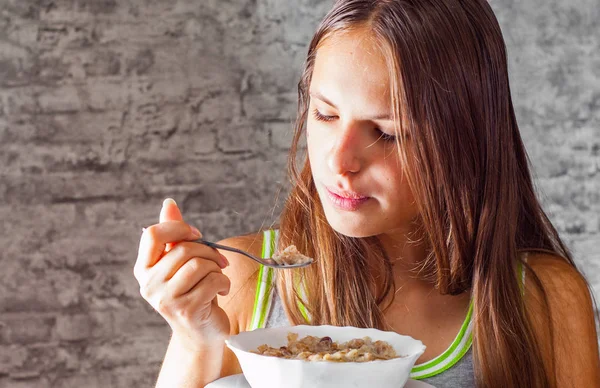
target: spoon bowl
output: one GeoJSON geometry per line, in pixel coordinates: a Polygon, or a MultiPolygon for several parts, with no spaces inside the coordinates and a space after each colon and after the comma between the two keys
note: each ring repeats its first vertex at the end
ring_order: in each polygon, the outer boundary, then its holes
{"type": "Polygon", "coordinates": [[[233,247],[227,246],[209,241],[202,239],[198,239],[193,242],[203,244],[212,248],[224,250],[233,252],[238,253],[247,257],[265,266],[280,269],[289,269],[300,268],[305,267],[315,262],[315,260],[300,263],[296,264],[286,264],[277,262],[271,258],[260,258],[253,255],[248,252],[233,247]]]}

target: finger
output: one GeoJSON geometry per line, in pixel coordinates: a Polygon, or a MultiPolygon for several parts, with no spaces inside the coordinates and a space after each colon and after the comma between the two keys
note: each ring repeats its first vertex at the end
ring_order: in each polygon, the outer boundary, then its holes
{"type": "Polygon", "coordinates": [[[203,244],[191,242],[181,242],[174,247],[171,251],[164,255],[158,263],[154,267],[157,272],[162,276],[165,281],[171,279],[180,268],[189,260],[194,257],[198,257],[204,259],[208,262],[213,262],[218,268],[225,268],[227,265],[224,258],[218,251],[203,244]]]}
{"type": "Polygon", "coordinates": [[[183,221],[183,217],[175,201],[171,198],[166,198],[163,202],[159,218],[159,222],[172,221],[183,221]]]}
{"type": "Polygon", "coordinates": [[[201,305],[209,301],[213,302],[216,298],[217,294],[225,296],[229,293],[231,285],[230,279],[222,273],[210,272],[202,281],[198,283],[188,292],[180,296],[180,298],[185,298],[192,308],[195,306],[201,305]]]}
{"type": "Polygon", "coordinates": [[[165,221],[165,222],[153,225],[145,229],[141,236],[136,267],[143,269],[152,267],[161,257],[164,252],[167,243],[189,240],[194,240],[200,237],[200,233],[194,228],[182,221],[165,221]]]}
{"type": "Polygon", "coordinates": [[[166,288],[170,295],[174,298],[184,294],[188,292],[211,273],[221,273],[220,267],[212,261],[203,259],[198,257],[194,257],[184,263],[174,274],[167,283],[166,288]]]}
{"type": "MultiPolygon", "coordinates": [[[[163,202],[159,217],[159,222],[174,221],[183,221],[183,217],[179,208],[175,201],[171,198],[166,198],[163,202]]],[[[165,247],[166,252],[170,251],[175,244],[176,243],[167,243],[165,247]]]]}

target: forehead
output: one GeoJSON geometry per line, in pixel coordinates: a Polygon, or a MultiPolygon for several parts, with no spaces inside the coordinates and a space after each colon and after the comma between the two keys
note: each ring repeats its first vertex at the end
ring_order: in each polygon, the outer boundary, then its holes
{"type": "Polygon", "coordinates": [[[343,96],[345,101],[349,98],[367,99],[374,102],[387,103],[389,99],[389,73],[385,58],[382,53],[378,42],[370,33],[362,30],[342,33],[335,33],[323,40],[317,50],[311,83],[311,89],[316,88],[324,94],[335,101],[339,101],[343,96]]]}

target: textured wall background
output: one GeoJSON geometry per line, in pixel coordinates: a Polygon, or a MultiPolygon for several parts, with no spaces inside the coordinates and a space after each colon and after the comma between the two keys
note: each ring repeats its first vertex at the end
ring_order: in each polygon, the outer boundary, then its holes
{"type": "MultiPolygon", "coordinates": [[[[284,164],[295,107],[297,78],[312,31],[330,6],[331,1],[221,0],[0,0],[0,365],[0,387],[147,387],[153,384],[168,341],[169,328],[140,297],[132,271],[141,227],[156,222],[162,199],[171,195],[182,207],[187,220],[200,227],[205,236],[215,239],[255,230],[273,220],[274,199],[285,181],[284,164]]],[[[600,290],[600,19],[598,0],[493,0],[493,6],[502,25],[508,48],[514,101],[522,131],[535,168],[545,206],[596,290],[600,290]]]]}

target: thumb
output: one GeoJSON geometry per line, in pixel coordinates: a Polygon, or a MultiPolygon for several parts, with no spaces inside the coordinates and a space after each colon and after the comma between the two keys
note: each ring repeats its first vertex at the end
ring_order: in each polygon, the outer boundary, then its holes
{"type": "MultiPolygon", "coordinates": [[[[183,221],[183,217],[175,201],[170,198],[166,198],[163,202],[162,208],[161,209],[159,218],[159,222],[172,221],[183,221]]],[[[167,243],[165,247],[165,252],[169,252],[173,247],[176,243],[167,243]]]]}
{"type": "Polygon", "coordinates": [[[183,221],[182,215],[175,201],[170,198],[168,198],[163,201],[161,212],[160,210],[159,222],[172,221],[183,221]]]}

